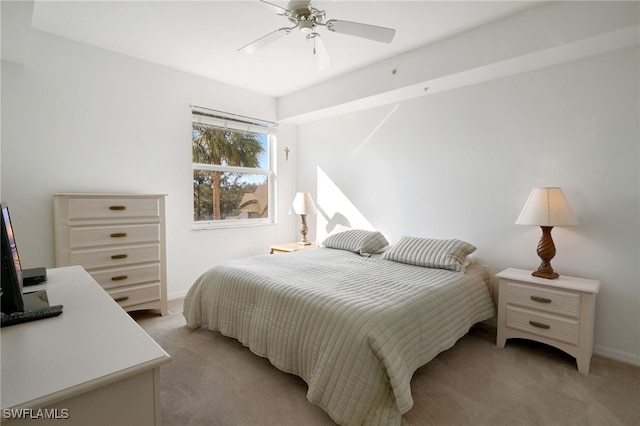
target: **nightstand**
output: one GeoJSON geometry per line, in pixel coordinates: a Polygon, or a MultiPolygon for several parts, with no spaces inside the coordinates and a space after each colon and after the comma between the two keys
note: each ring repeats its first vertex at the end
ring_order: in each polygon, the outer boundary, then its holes
{"type": "Polygon", "coordinates": [[[281,253],[293,252],[310,248],[316,247],[316,243],[307,244],[309,245],[304,245],[296,243],[284,243],[282,244],[275,244],[270,247],[270,254],[281,253]]]}
{"type": "Polygon", "coordinates": [[[596,296],[600,288],[600,281],[564,276],[554,279],[545,279],[532,276],[531,271],[509,268],[496,275],[499,280],[498,325],[496,346],[503,348],[508,338],[523,338],[538,341],[560,349],[576,358],[578,369],[581,373],[588,374],[593,348],[593,337],[596,296]]]}

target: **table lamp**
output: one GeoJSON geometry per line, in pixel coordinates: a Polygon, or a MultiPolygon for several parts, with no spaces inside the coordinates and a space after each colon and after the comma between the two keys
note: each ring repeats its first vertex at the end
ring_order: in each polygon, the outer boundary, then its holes
{"type": "Polygon", "coordinates": [[[551,235],[551,231],[554,226],[559,226],[578,225],[578,222],[572,212],[562,192],[561,188],[557,187],[547,187],[543,188],[534,188],[531,192],[529,197],[515,223],[519,225],[536,225],[541,227],[542,231],[542,235],[537,247],[537,253],[541,260],[538,270],[533,272],[531,275],[549,279],[554,279],[559,276],[552,268],[550,262],[556,254],[555,246],[551,235]]]}
{"type": "Polygon", "coordinates": [[[298,192],[295,197],[293,203],[293,209],[295,213],[300,215],[302,223],[300,228],[300,232],[302,236],[302,240],[297,243],[303,245],[307,245],[312,244],[306,240],[306,236],[308,229],[306,221],[306,214],[315,214],[317,210],[311,195],[309,192],[298,192]]]}

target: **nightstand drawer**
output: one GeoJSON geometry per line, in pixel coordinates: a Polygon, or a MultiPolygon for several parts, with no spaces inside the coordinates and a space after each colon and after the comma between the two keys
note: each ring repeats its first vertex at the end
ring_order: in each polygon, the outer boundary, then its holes
{"type": "Polygon", "coordinates": [[[507,282],[507,303],[535,309],[537,311],[543,311],[578,318],[580,317],[580,294],[573,292],[569,292],[537,287],[530,285],[525,285],[512,282],[507,282]]]}
{"type": "Polygon", "coordinates": [[[148,285],[135,286],[121,289],[109,290],[108,293],[121,307],[126,308],[126,307],[154,301],[160,300],[160,287],[159,283],[146,284],[148,285]]]}
{"type": "Polygon", "coordinates": [[[160,281],[160,262],[153,264],[109,269],[92,272],[91,275],[103,288],[110,289],[138,284],[154,282],[160,281]]]}
{"type": "Polygon", "coordinates": [[[576,345],[579,343],[579,321],[527,310],[512,306],[507,306],[506,311],[506,326],[553,339],[570,343],[576,345]]]}
{"type": "Polygon", "coordinates": [[[74,249],[101,246],[132,244],[136,244],[148,242],[160,242],[160,224],[142,224],[140,225],[101,226],[99,227],[78,227],[70,229],[70,248],[74,249]]]}
{"type": "Polygon", "coordinates": [[[160,261],[160,244],[152,244],[150,245],[129,246],[121,247],[115,247],[107,249],[84,250],[70,251],[70,260],[71,264],[81,265],[88,270],[100,268],[104,268],[148,262],[156,262],[160,261]]]}
{"type": "Polygon", "coordinates": [[[71,221],[76,220],[114,218],[149,217],[159,217],[160,213],[159,202],[157,198],[70,198],[68,201],[68,219],[71,221]]]}

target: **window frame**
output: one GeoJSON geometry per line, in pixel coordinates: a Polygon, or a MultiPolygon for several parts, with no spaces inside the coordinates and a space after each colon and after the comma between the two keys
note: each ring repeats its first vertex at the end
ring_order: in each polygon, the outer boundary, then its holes
{"type": "Polygon", "coordinates": [[[192,171],[191,175],[192,185],[192,198],[191,202],[192,218],[192,230],[220,229],[272,225],[276,224],[276,202],[277,178],[275,170],[276,134],[276,123],[199,107],[192,105],[192,130],[194,123],[208,125],[221,128],[266,135],[267,168],[207,164],[194,162],[192,153],[192,171]],[[224,173],[241,173],[263,175],[267,177],[268,205],[266,218],[241,219],[225,219],[197,221],[194,214],[194,190],[193,174],[195,170],[208,171],[214,171],[224,173]]]}

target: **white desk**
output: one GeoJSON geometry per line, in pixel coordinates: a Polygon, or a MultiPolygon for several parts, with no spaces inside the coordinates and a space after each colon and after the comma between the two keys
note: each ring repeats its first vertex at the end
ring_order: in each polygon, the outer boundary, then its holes
{"type": "MultiPolygon", "coordinates": [[[[46,284],[26,288],[26,292],[46,288],[50,305],[64,304],[64,310],[61,316],[0,328],[1,361],[1,422],[7,422],[8,409],[32,409],[21,413],[29,417],[40,415],[69,417],[62,421],[65,425],[160,425],[160,399],[159,366],[170,361],[170,357],[79,265],[48,270],[48,280],[46,284]],[[50,410],[44,413],[38,409],[50,410]]],[[[48,424],[47,420],[29,418],[25,421],[41,425],[48,424]]],[[[14,419],[9,424],[23,424],[25,419],[14,419]]],[[[60,425],[60,419],[50,421],[60,425]]]]}

